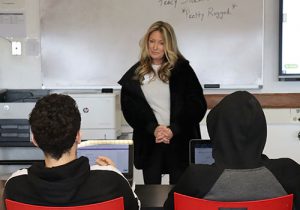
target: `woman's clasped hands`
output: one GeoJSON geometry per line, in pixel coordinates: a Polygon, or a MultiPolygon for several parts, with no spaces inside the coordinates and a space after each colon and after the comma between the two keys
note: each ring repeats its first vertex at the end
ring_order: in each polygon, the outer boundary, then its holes
{"type": "Polygon", "coordinates": [[[173,131],[172,133],[171,129],[164,125],[161,125],[157,126],[154,132],[155,140],[156,143],[161,143],[170,144],[170,140],[171,140],[173,136],[173,131]]]}

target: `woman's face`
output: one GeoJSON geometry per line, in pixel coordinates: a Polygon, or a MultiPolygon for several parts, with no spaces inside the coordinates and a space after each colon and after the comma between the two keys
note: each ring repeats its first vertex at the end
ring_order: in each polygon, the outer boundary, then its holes
{"type": "Polygon", "coordinates": [[[162,64],[164,56],[164,46],[163,37],[160,31],[155,31],[151,33],[148,40],[148,47],[150,56],[152,59],[153,64],[162,64]]]}

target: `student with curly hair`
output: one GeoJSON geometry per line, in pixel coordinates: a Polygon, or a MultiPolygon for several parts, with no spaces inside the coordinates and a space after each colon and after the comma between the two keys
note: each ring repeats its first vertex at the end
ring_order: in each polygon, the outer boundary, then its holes
{"type": "Polygon", "coordinates": [[[139,208],[137,198],[133,192],[128,182],[114,166],[112,161],[105,157],[99,157],[96,161],[99,165],[90,166],[87,158],[83,157],[77,158],[77,147],[80,142],[80,131],[81,117],[78,108],[74,99],[67,95],[59,94],[51,94],[40,99],[36,104],[30,115],[29,120],[33,136],[32,142],[44,152],[45,161],[41,163],[36,163],[28,168],[19,170],[12,175],[6,182],[4,193],[4,199],[6,198],[25,203],[46,206],[72,206],[90,204],[105,201],[123,196],[126,210],[134,210],[139,208]]]}

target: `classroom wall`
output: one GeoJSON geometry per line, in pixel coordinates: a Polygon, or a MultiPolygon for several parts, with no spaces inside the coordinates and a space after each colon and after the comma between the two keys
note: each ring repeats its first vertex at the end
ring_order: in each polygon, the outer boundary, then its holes
{"type": "Polygon", "coordinates": [[[11,56],[11,44],[6,40],[0,37],[0,89],[16,89],[37,88],[41,88],[41,57],[39,53],[35,55],[29,56],[24,55],[28,54],[26,49],[30,49],[30,43],[35,44],[30,41],[39,41],[40,36],[39,17],[39,0],[25,0],[23,1],[18,1],[18,7],[12,7],[8,4],[6,7],[3,3],[5,1],[1,1],[0,12],[5,12],[9,11],[18,12],[24,12],[26,15],[26,29],[27,37],[23,39],[11,39],[14,41],[21,41],[23,54],[20,56],[11,56]]]}
{"type": "MultiPolygon", "coordinates": [[[[11,56],[11,45],[7,40],[0,38],[0,88],[5,89],[12,89],[41,88],[42,84],[41,56],[39,52],[32,52],[32,48],[34,48],[36,44],[39,44],[40,33],[39,16],[39,0],[19,0],[19,2],[25,2],[19,8],[15,8],[16,11],[24,11],[26,15],[26,23],[27,37],[24,39],[14,39],[14,41],[22,41],[23,53],[21,56],[11,56]]],[[[278,33],[278,20],[279,0],[265,0],[264,16],[265,20],[264,33],[264,53],[263,76],[263,88],[258,90],[249,90],[256,93],[289,92],[300,92],[300,87],[299,82],[279,82],[277,78],[278,70],[278,44],[279,40],[278,33]]],[[[234,90],[205,90],[205,93],[209,94],[218,93],[228,93],[234,90]]],[[[8,8],[7,8],[1,4],[0,12],[5,12],[8,8]]]]}

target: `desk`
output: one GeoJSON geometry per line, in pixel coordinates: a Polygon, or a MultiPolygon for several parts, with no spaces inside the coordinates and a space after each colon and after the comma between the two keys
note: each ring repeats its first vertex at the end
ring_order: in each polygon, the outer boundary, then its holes
{"type": "Polygon", "coordinates": [[[139,198],[141,202],[141,209],[144,210],[154,210],[163,209],[163,207],[164,203],[167,198],[169,191],[171,190],[173,186],[171,185],[136,185],[135,188],[135,192],[139,198]]]}

